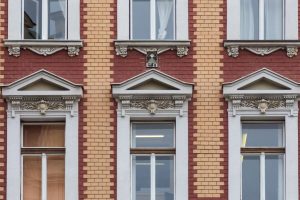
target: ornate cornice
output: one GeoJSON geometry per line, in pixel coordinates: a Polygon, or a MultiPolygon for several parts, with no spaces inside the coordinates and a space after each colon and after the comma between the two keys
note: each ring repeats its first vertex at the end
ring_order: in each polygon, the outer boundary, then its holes
{"type": "Polygon", "coordinates": [[[289,109],[292,116],[294,112],[294,105],[296,101],[297,95],[231,95],[227,97],[230,102],[231,100],[232,106],[231,111],[232,111],[234,116],[235,116],[237,111],[254,110],[260,111],[261,114],[265,114],[267,111],[272,110],[278,110],[276,111],[285,110],[285,111],[289,109]]]}
{"type": "Polygon", "coordinates": [[[74,113],[74,103],[78,101],[80,97],[72,96],[63,97],[57,96],[52,97],[48,96],[28,96],[24,97],[20,96],[11,96],[6,99],[10,105],[10,107],[8,110],[14,118],[15,112],[21,111],[23,112],[30,111],[35,111],[40,112],[41,116],[46,114],[46,112],[53,111],[66,111],[71,112],[71,115],[75,114],[74,113]]]}
{"type": "Polygon", "coordinates": [[[75,40],[77,41],[71,40],[4,40],[4,46],[8,47],[8,49],[9,55],[16,56],[14,57],[19,57],[21,53],[21,49],[25,50],[27,49],[39,55],[47,56],[55,53],[62,50],[66,50],[67,51],[69,56],[74,56],[79,55],[80,48],[83,46],[83,42],[80,40],[75,40]]]}
{"type": "Polygon", "coordinates": [[[186,100],[186,96],[184,95],[163,96],[138,96],[128,95],[118,96],[122,111],[122,115],[125,115],[125,111],[128,110],[147,110],[149,113],[154,115],[159,110],[175,110],[173,109],[181,110],[184,102],[186,100]]]}
{"type": "Polygon", "coordinates": [[[297,40],[293,41],[289,40],[271,40],[273,41],[267,40],[228,40],[224,42],[224,47],[227,48],[227,52],[229,56],[234,57],[238,57],[239,55],[239,51],[242,50],[246,50],[251,52],[257,55],[262,55],[260,56],[268,55],[276,51],[281,50],[285,50],[288,57],[292,58],[293,57],[297,55],[299,46],[300,46],[300,42],[297,40]]]}
{"type": "Polygon", "coordinates": [[[128,50],[135,50],[145,55],[146,55],[146,66],[149,67],[157,67],[157,65],[158,55],[166,51],[171,50],[176,50],[177,52],[177,56],[182,57],[187,55],[190,44],[190,41],[185,40],[183,41],[176,40],[172,41],[168,40],[169,41],[149,40],[117,40],[116,42],[115,40],[116,55],[123,56],[121,57],[126,57],[128,53],[128,50]]]}

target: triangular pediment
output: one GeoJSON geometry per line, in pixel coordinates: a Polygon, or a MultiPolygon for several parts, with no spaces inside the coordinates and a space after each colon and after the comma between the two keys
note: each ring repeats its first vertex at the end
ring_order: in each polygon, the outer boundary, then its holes
{"type": "Polygon", "coordinates": [[[39,71],[3,87],[2,90],[3,96],[59,96],[82,96],[82,85],[75,84],[45,70],[41,70],[39,71]]]}
{"type": "Polygon", "coordinates": [[[121,83],[112,84],[112,91],[114,96],[123,95],[131,95],[129,94],[136,95],[142,94],[153,95],[168,95],[172,94],[185,95],[191,95],[192,93],[193,85],[179,80],[157,70],[152,69],[138,75],[121,83]]]}
{"type": "Polygon", "coordinates": [[[283,76],[268,69],[264,68],[239,79],[229,83],[225,83],[223,86],[223,91],[224,95],[237,94],[294,94],[300,92],[299,84],[283,76]]]}

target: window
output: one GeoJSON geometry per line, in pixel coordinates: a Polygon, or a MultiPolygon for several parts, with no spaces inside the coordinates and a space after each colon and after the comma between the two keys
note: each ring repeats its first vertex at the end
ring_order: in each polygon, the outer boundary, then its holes
{"type": "Polygon", "coordinates": [[[223,87],[223,93],[228,103],[228,199],[233,200],[298,200],[299,191],[298,186],[298,109],[299,84],[265,68],[264,68],[229,83],[225,83],[223,87]]]}
{"type": "Polygon", "coordinates": [[[174,200],[175,184],[175,127],[173,122],[155,122],[151,123],[139,122],[134,122],[132,125],[131,146],[132,172],[132,200],[148,199],[157,200],[174,200]]]}
{"type": "Polygon", "coordinates": [[[112,94],[118,103],[117,116],[117,150],[117,200],[176,200],[188,200],[188,101],[191,97],[193,89],[192,85],[178,80],[157,70],[147,70],[147,71],[121,83],[113,84],[112,89],[112,94]]]}
{"type": "Polygon", "coordinates": [[[285,143],[284,124],[283,122],[269,121],[244,121],[242,124],[241,145],[242,183],[241,189],[242,200],[264,199],[265,200],[284,200],[284,165],[285,143]]]}
{"type": "Polygon", "coordinates": [[[82,87],[44,70],[40,70],[7,86],[2,87],[2,94],[7,103],[7,168],[6,199],[17,200],[78,200],[78,186],[79,181],[78,140],[79,122],[78,103],[82,94],[82,87]]]}
{"type": "Polygon", "coordinates": [[[23,34],[23,39],[66,39],[67,33],[66,35],[67,25],[67,6],[68,0],[23,0],[24,7],[23,16],[23,24],[24,29],[23,34]]]}
{"type": "Polygon", "coordinates": [[[21,155],[22,153],[22,177],[22,199],[25,200],[39,199],[56,200],[65,200],[65,134],[65,127],[64,123],[49,123],[45,124],[35,123],[24,123],[22,127],[23,129],[21,155]]]}
{"type": "Polygon", "coordinates": [[[241,0],[241,24],[240,28],[241,34],[241,39],[250,40],[266,39],[269,40],[277,40],[284,39],[284,28],[283,30],[284,24],[284,4],[285,0],[241,0]]]}
{"type": "Polygon", "coordinates": [[[131,39],[156,39],[158,40],[175,39],[175,24],[174,26],[175,18],[175,0],[131,0],[131,39]]]}
{"type": "Polygon", "coordinates": [[[188,40],[188,0],[118,0],[118,40],[188,40]]]}
{"type": "Polygon", "coordinates": [[[297,40],[298,38],[298,11],[297,13],[298,1],[296,0],[227,0],[227,25],[227,39],[230,40],[297,40]]]}

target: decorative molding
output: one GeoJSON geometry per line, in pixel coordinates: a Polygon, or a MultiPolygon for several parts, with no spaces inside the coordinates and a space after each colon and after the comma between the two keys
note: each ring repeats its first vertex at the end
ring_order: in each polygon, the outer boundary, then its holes
{"type": "Polygon", "coordinates": [[[116,55],[118,55],[122,57],[126,57],[128,54],[128,50],[135,50],[145,55],[146,55],[146,66],[149,67],[157,67],[157,62],[153,64],[149,62],[148,55],[156,55],[156,59],[154,60],[158,60],[158,55],[166,51],[171,50],[176,50],[177,52],[177,56],[180,57],[186,56],[188,54],[188,50],[190,45],[190,41],[176,41],[178,40],[170,41],[171,40],[166,41],[152,40],[154,41],[144,40],[139,41],[135,40],[117,40],[116,42],[115,40],[115,45],[116,55]]]}
{"type": "Polygon", "coordinates": [[[4,47],[8,47],[9,55],[15,56],[16,57],[20,56],[21,52],[21,49],[25,50],[28,49],[33,52],[39,55],[47,56],[55,53],[62,50],[66,50],[68,51],[68,55],[72,57],[73,56],[79,55],[80,48],[83,46],[83,42],[80,40],[74,40],[76,41],[70,40],[4,40],[4,47]]]}
{"type": "Polygon", "coordinates": [[[294,111],[294,105],[296,101],[297,95],[245,95],[229,95],[228,99],[232,104],[232,108],[230,109],[235,117],[237,111],[242,110],[259,110],[261,114],[265,114],[268,110],[291,110],[291,115],[293,115],[294,111]]]}
{"type": "Polygon", "coordinates": [[[234,57],[238,57],[239,55],[239,50],[246,50],[251,52],[257,55],[262,55],[260,56],[268,55],[276,51],[281,50],[285,50],[287,54],[288,57],[291,58],[297,55],[299,46],[300,46],[300,42],[297,40],[266,40],[228,40],[224,42],[224,47],[227,48],[227,52],[229,56],[234,57]]]}
{"type": "Polygon", "coordinates": [[[156,114],[157,110],[176,109],[182,109],[182,107],[186,99],[185,95],[164,96],[139,96],[127,95],[123,95],[118,97],[122,109],[122,113],[125,114],[125,110],[137,110],[135,109],[142,110],[148,110],[150,114],[156,114]]]}
{"type": "Polygon", "coordinates": [[[77,100],[78,102],[80,97],[70,96],[71,97],[49,96],[43,96],[45,97],[37,96],[26,96],[21,97],[17,96],[12,96],[7,98],[7,100],[11,106],[8,110],[9,113],[10,111],[13,118],[15,114],[15,112],[20,111],[24,112],[25,111],[36,111],[40,112],[41,115],[45,115],[47,111],[69,111],[73,114],[74,104],[77,100]]]}

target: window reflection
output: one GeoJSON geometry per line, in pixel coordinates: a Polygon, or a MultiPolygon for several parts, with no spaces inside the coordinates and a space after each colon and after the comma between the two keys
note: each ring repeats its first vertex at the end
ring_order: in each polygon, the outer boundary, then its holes
{"type": "Polygon", "coordinates": [[[41,25],[42,19],[42,0],[24,0],[24,39],[41,39],[42,29],[41,25]]]}

